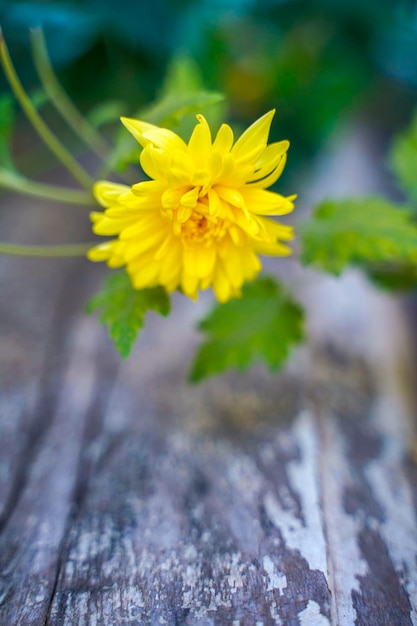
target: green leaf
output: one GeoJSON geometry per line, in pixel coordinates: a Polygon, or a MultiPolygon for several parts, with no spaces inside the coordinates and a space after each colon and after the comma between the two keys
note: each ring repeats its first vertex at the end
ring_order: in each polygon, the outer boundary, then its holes
{"type": "MultiPolygon", "coordinates": [[[[138,117],[156,125],[172,128],[178,126],[181,118],[188,114],[199,113],[203,113],[209,107],[222,101],[224,96],[216,92],[209,92],[200,90],[194,93],[175,95],[170,96],[139,112],[138,117]]],[[[197,123],[194,117],[193,124],[197,123]]]]}
{"type": "Polygon", "coordinates": [[[119,118],[124,114],[126,105],[123,101],[118,101],[113,100],[102,102],[93,108],[86,117],[89,123],[96,129],[101,127],[110,123],[119,122],[119,118]]]}
{"type": "Polygon", "coordinates": [[[200,113],[206,116],[211,126],[219,125],[224,116],[224,95],[218,92],[207,91],[204,87],[204,83],[198,66],[193,59],[185,55],[179,55],[170,62],[161,91],[157,100],[148,107],[138,111],[136,117],[157,125],[173,128],[184,138],[196,123],[195,114],[200,113]],[[188,120],[183,119],[190,116],[188,120]]]}
{"type": "Polygon", "coordinates": [[[287,358],[291,347],[302,340],[304,336],[303,321],[303,312],[299,304],[292,300],[283,287],[270,277],[264,277],[243,287],[242,297],[215,307],[206,319],[200,322],[199,327],[207,336],[206,341],[200,346],[191,368],[190,379],[195,382],[214,374],[220,373],[229,368],[246,369],[257,360],[263,360],[271,370],[276,370],[282,366],[287,358]]]}
{"type": "Polygon", "coordinates": [[[399,185],[412,199],[417,200],[417,112],[410,125],[406,131],[395,138],[391,147],[388,158],[391,167],[398,180],[399,185]]]}
{"type": "Polygon", "coordinates": [[[409,211],[398,207],[382,198],[373,197],[344,200],[328,200],[318,206],[312,218],[299,227],[302,245],[302,259],[305,264],[310,264],[336,275],[340,273],[349,264],[363,265],[372,262],[405,262],[413,264],[417,263],[417,228],[413,223],[409,211]]]}
{"type": "Polygon", "coordinates": [[[30,99],[35,108],[38,110],[45,106],[50,100],[49,96],[42,87],[33,89],[30,93],[30,99]]]}
{"type": "Polygon", "coordinates": [[[393,264],[372,265],[366,268],[366,270],[368,275],[378,287],[388,290],[398,292],[408,291],[417,288],[417,264],[397,263],[391,263],[393,264]]]}
{"type": "Polygon", "coordinates": [[[6,168],[11,170],[15,170],[13,159],[10,150],[10,144],[14,122],[14,101],[12,97],[7,94],[0,97],[0,164],[6,168]]]}
{"type": "Polygon", "coordinates": [[[162,287],[158,287],[140,290],[135,290],[125,271],[110,274],[106,279],[102,290],[94,297],[90,301],[87,306],[87,312],[91,313],[97,309],[101,309],[100,321],[108,327],[108,332],[121,356],[126,359],[130,353],[138,334],[139,330],[143,328],[145,316],[148,310],[153,310],[164,316],[168,315],[170,311],[170,301],[168,295],[162,287]]]}

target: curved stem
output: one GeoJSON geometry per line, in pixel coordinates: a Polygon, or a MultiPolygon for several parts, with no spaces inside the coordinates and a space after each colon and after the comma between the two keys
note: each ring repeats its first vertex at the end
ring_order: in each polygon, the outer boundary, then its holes
{"type": "Polygon", "coordinates": [[[43,246],[39,245],[34,246],[28,245],[9,244],[0,242],[0,254],[31,257],[68,257],[85,256],[88,250],[95,245],[95,242],[80,244],[48,245],[43,246]]]}
{"type": "Polygon", "coordinates": [[[78,163],[52,132],[40,116],[25,91],[17,75],[9,54],[8,50],[1,31],[0,32],[0,60],[11,88],[31,124],[38,133],[43,141],[79,183],[89,191],[93,185],[93,180],[87,173],[78,163]]]}
{"type": "Polygon", "coordinates": [[[57,186],[40,183],[33,181],[13,172],[0,168],[0,186],[18,193],[53,201],[86,206],[91,206],[95,204],[91,194],[82,190],[68,189],[57,186]]]}
{"type": "Polygon", "coordinates": [[[53,104],[76,134],[88,144],[89,146],[99,157],[104,158],[110,149],[107,143],[99,133],[86,120],[72,103],[58,81],[52,67],[49,57],[43,32],[39,27],[31,31],[31,39],[33,55],[35,66],[44,89],[53,104]]]}

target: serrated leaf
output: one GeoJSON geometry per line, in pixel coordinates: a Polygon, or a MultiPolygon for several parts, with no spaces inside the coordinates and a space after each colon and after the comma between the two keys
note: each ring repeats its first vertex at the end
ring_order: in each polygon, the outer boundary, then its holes
{"type": "Polygon", "coordinates": [[[417,262],[417,228],[413,223],[409,211],[399,207],[382,198],[373,197],[344,200],[334,200],[326,201],[319,205],[312,218],[299,228],[302,245],[302,259],[305,264],[310,264],[337,275],[349,264],[363,265],[372,262],[405,262],[413,264],[417,262]]]}
{"type": "Polygon", "coordinates": [[[417,200],[417,112],[408,129],[394,139],[388,157],[389,163],[402,189],[413,199],[417,200]]]}
{"type": "Polygon", "coordinates": [[[106,279],[102,290],[94,297],[90,301],[87,306],[87,312],[91,313],[97,310],[101,310],[100,321],[108,327],[108,332],[121,356],[127,359],[136,340],[139,330],[143,328],[145,315],[150,310],[157,312],[164,316],[168,315],[170,311],[170,300],[165,290],[161,287],[138,290],[134,289],[125,271],[110,274],[106,279]]]}
{"type": "Polygon", "coordinates": [[[301,341],[304,335],[303,324],[303,312],[299,304],[292,300],[283,286],[270,277],[263,277],[252,283],[244,286],[241,297],[216,306],[208,316],[199,324],[199,328],[207,335],[206,341],[199,347],[191,369],[190,378],[194,383],[211,375],[220,373],[229,368],[244,370],[260,359],[272,370],[277,370],[283,365],[288,356],[291,347],[301,341]]]}
{"type": "Polygon", "coordinates": [[[15,169],[13,158],[10,151],[10,142],[12,134],[15,117],[14,112],[14,101],[12,97],[7,94],[0,97],[0,164],[8,169],[13,170],[15,169]]]}

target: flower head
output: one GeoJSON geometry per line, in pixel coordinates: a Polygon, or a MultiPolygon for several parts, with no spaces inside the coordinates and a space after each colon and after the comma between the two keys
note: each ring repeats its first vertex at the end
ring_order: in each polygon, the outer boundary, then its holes
{"type": "Polygon", "coordinates": [[[162,285],[169,293],[180,287],[186,295],[195,298],[199,290],[212,286],[218,300],[222,302],[239,295],[242,284],[255,278],[262,268],[258,254],[278,256],[291,254],[284,242],[293,239],[292,227],[278,223],[268,216],[290,213],[295,196],[285,197],[265,189],[278,179],[284,168],[289,141],[282,141],[266,145],[274,110],[259,119],[243,133],[235,143],[231,127],[223,123],[213,142],[208,124],[203,115],[197,115],[198,122],[187,144],[172,131],[132,119],[122,118],[122,122],[143,147],[140,157],[141,168],[152,179],[129,186],[108,182],[97,182],[94,190],[97,200],[107,210],[92,213],[93,229],[96,234],[119,236],[89,250],[88,257],[94,261],[106,260],[110,267],[125,266],[135,288],[140,289],[162,285]]]}

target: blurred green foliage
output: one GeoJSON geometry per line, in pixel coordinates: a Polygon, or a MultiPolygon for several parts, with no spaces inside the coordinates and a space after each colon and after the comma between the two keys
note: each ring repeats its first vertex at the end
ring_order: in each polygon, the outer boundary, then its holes
{"type": "Polygon", "coordinates": [[[0,99],[0,167],[4,167],[10,170],[14,170],[14,164],[10,149],[10,145],[14,122],[14,107],[15,105],[13,97],[9,94],[4,94],[0,99]]]}
{"type": "MultiPolygon", "coordinates": [[[[408,128],[398,136],[394,138],[389,156],[389,162],[399,184],[406,194],[408,194],[414,205],[417,199],[417,112],[415,112],[412,122],[408,128]]],[[[417,214],[417,208],[413,211],[417,214]]]]}
{"type": "Polygon", "coordinates": [[[311,264],[327,272],[338,275],[349,265],[361,265],[373,262],[384,263],[417,263],[417,228],[406,208],[395,205],[383,198],[375,197],[362,197],[354,199],[324,201],[316,209],[312,217],[300,226],[302,246],[302,259],[305,264],[311,264]]]}
{"type": "Polygon", "coordinates": [[[349,266],[354,265],[362,269],[377,286],[394,292],[415,291],[417,287],[417,212],[416,208],[417,190],[416,178],[417,150],[417,111],[415,111],[410,125],[393,138],[389,152],[388,161],[398,187],[404,192],[405,200],[402,204],[392,202],[383,197],[360,197],[345,199],[326,200],[316,207],[309,219],[300,225],[299,231],[301,243],[301,259],[303,263],[337,275],[349,266]]]}
{"type": "Polygon", "coordinates": [[[201,69],[205,87],[223,92],[231,103],[231,114],[234,121],[245,125],[269,108],[279,107],[276,135],[290,137],[295,145],[295,152],[301,159],[304,152],[314,150],[340,120],[347,115],[377,112],[381,124],[396,127],[409,111],[417,86],[417,10],[415,0],[337,0],[169,0],[84,0],[48,1],[0,0],[0,20],[20,75],[30,83],[34,77],[28,62],[28,29],[39,25],[43,27],[52,61],[71,96],[85,109],[101,100],[124,101],[127,116],[157,97],[167,64],[180,53],[191,55],[201,69]]]}

